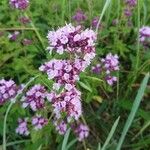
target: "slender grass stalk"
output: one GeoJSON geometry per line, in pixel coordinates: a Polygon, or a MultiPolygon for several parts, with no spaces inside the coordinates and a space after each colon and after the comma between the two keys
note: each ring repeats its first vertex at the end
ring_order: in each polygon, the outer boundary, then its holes
{"type": "Polygon", "coordinates": [[[61,21],[62,26],[65,22],[65,0],[62,0],[62,8],[61,21]]]}
{"type": "Polygon", "coordinates": [[[106,148],[108,145],[116,129],[119,122],[120,117],[119,116],[113,125],[109,134],[102,148],[100,149],[102,150],[106,150],[106,148]]]}
{"type": "MultiPolygon", "coordinates": [[[[46,47],[45,46],[41,36],[38,30],[35,26],[32,20],[30,21],[31,23],[31,25],[34,30],[34,31],[36,34],[36,35],[40,42],[44,50],[45,50],[46,47]]],[[[28,19],[29,18],[26,12],[25,15],[28,19]]]]}
{"type": "Polygon", "coordinates": [[[109,5],[111,1],[112,0],[106,0],[105,4],[99,18],[99,20],[96,27],[96,35],[98,33],[98,29],[100,24],[105,12],[109,5]]]}
{"type": "Polygon", "coordinates": [[[97,150],[101,150],[101,145],[102,144],[98,143],[98,147],[97,150]]]}
{"type": "Polygon", "coordinates": [[[15,98],[11,100],[11,102],[8,107],[6,111],[5,118],[4,116],[3,130],[3,150],[6,150],[6,144],[7,146],[6,141],[6,133],[7,119],[9,113],[11,108],[12,108],[13,105],[16,101],[19,95],[23,92],[26,87],[28,87],[28,85],[36,79],[39,75],[35,77],[30,79],[28,83],[27,81],[27,83],[21,91],[19,92],[18,93],[15,97],[15,98]]]}
{"type": "Polygon", "coordinates": [[[136,60],[136,66],[135,70],[137,71],[139,66],[139,62],[140,58],[139,60],[140,56],[140,45],[139,36],[140,22],[140,0],[138,0],[137,3],[138,4],[137,9],[137,16],[138,14],[137,21],[137,47],[136,60]]]}
{"type": "Polygon", "coordinates": [[[11,146],[23,143],[30,142],[32,140],[18,140],[20,141],[16,141],[8,143],[7,144],[6,146],[8,147],[11,146]]]}
{"type": "Polygon", "coordinates": [[[141,101],[144,94],[144,92],[146,88],[149,78],[149,73],[147,73],[143,80],[139,89],[137,95],[135,99],[130,113],[123,129],[122,134],[118,143],[116,150],[120,150],[126,135],[129,129],[134,118],[139,106],[141,101]]]}
{"type": "Polygon", "coordinates": [[[133,141],[141,134],[150,126],[150,121],[146,122],[146,123],[140,130],[131,140],[132,141],[133,141]]]}

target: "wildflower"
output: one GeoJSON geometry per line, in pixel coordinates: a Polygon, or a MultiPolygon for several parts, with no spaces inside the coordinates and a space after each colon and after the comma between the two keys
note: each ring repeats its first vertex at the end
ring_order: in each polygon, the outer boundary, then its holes
{"type": "Polygon", "coordinates": [[[125,0],[125,2],[128,6],[132,7],[136,6],[137,2],[137,0],[125,0]]]}
{"type": "Polygon", "coordinates": [[[78,90],[74,88],[75,89],[73,89],[69,91],[65,91],[61,93],[58,95],[57,95],[53,93],[50,95],[53,108],[55,109],[53,110],[55,114],[57,119],[61,118],[61,115],[63,112],[67,114],[66,115],[68,122],[73,119],[78,120],[82,113],[81,102],[81,94],[78,90]]]}
{"type": "Polygon", "coordinates": [[[139,38],[140,42],[144,42],[146,40],[150,38],[150,27],[148,26],[142,26],[144,27],[140,28],[139,32],[140,36],[139,38]]]}
{"type": "Polygon", "coordinates": [[[30,22],[30,19],[26,17],[20,17],[19,19],[20,23],[24,24],[24,25],[30,22]]]}
{"type": "Polygon", "coordinates": [[[48,37],[49,45],[50,45],[49,48],[56,50],[56,52],[59,54],[63,54],[66,50],[66,52],[71,53],[75,55],[79,56],[83,58],[84,57],[80,54],[87,54],[88,52],[89,56],[91,53],[95,53],[95,45],[96,35],[94,31],[89,29],[82,31],[80,26],[76,27],[72,26],[71,24],[67,24],[67,25],[61,28],[60,28],[56,31],[49,31],[48,34],[47,39],[48,37]]]}
{"type": "Polygon", "coordinates": [[[44,86],[42,86],[38,84],[39,85],[34,85],[30,90],[26,92],[26,97],[25,95],[22,99],[23,103],[22,107],[23,105],[23,108],[26,108],[28,106],[34,111],[35,111],[44,107],[45,100],[46,96],[47,92],[46,94],[46,88],[45,90],[44,86]]]}
{"type": "Polygon", "coordinates": [[[113,55],[110,53],[109,54],[108,53],[106,57],[107,58],[101,59],[102,64],[103,63],[105,70],[106,68],[106,73],[109,74],[110,72],[119,70],[119,66],[118,55],[113,55]]]}
{"type": "Polygon", "coordinates": [[[117,81],[117,77],[108,75],[109,76],[105,76],[107,77],[105,78],[107,83],[112,86],[114,83],[115,82],[117,81]]]}
{"type": "Polygon", "coordinates": [[[92,66],[92,72],[96,74],[99,74],[101,70],[101,65],[100,64],[96,64],[96,66],[92,66]]]}
{"type": "Polygon", "coordinates": [[[25,10],[28,6],[29,4],[29,0],[10,0],[9,3],[13,9],[14,8],[21,10],[25,10]]]}
{"type": "MultiPolygon", "coordinates": [[[[99,17],[95,17],[92,21],[92,27],[95,28],[97,27],[99,21],[99,17]]],[[[99,29],[101,26],[101,24],[99,24],[99,29]]]]}
{"type": "Polygon", "coordinates": [[[131,10],[126,8],[124,11],[124,15],[128,17],[132,16],[132,14],[131,10]]]}
{"type": "Polygon", "coordinates": [[[19,124],[17,128],[16,129],[16,133],[18,133],[18,134],[26,136],[29,135],[29,131],[27,127],[27,118],[23,119],[19,118],[18,121],[19,124]]]}
{"type": "Polygon", "coordinates": [[[79,141],[81,141],[88,137],[89,133],[89,129],[88,126],[87,126],[83,124],[79,124],[78,126],[74,131],[77,136],[79,141]]]}
{"type": "Polygon", "coordinates": [[[56,132],[57,130],[60,135],[64,135],[66,133],[67,129],[67,125],[64,121],[60,121],[56,120],[53,122],[56,128],[56,132]]]}
{"type": "Polygon", "coordinates": [[[13,80],[10,80],[6,81],[5,79],[1,79],[0,82],[0,105],[1,105],[10,99],[14,98],[16,95],[18,91],[18,87],[17,86],[13,80]]]}
{"type": "Polygon", "coordinates": [[[32,44],[32,40],[27,39],[23,39],[22,43],[24,46],[31,45],[32,44]]]}
{"type": "Polygon", "coordinates": [[[36,116],[32,118],[32,125],[33,125],[35,130],[37,130],[42,129],[46,124],[47,126],[48,120],[42,117],[40,116],[42,115],[36,115],[36,116]]]}
{"type": "Polygon", "coordinates": [[[8,35],[8,37],[11,41],[15,41],[20,33],[17,31],[16,31],[13,33],[8,35]]]}
{"type": "Polygon", "coordinates": [[[71,18],[79,24],[84,21],[87,20],[87,17],[82,10],[77,10],[75,14],[75,15],[71,18]]]}

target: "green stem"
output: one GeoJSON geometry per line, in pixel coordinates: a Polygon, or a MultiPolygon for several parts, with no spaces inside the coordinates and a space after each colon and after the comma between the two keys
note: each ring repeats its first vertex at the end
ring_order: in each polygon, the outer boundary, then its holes
{"type": "MultiPolygon", "coordinates": [[[[35,34],[36,32],[37,37],[39,40],[44,50],[45,50],[46,47],[45,46],[40,34],[38,30],[35,26],[32,20],[31,21],[31,25],[34,30],[35,34]]],[[[28,19],[29,18],[26,12],[25,15],[28,19]]]]}
{"type": "Polygon", "coordinates": [[[139,0],[137,1],[138,5],[137,10],[138,17],[137,22],[138,20],[137,25],[137,34],[138,32],[137,37],[137,48],[136,61],[136,68],[135,69],[137,72],[139,64],[140,52],[140,45],[139,36],[140,22],[140,1],[139,0]]]}

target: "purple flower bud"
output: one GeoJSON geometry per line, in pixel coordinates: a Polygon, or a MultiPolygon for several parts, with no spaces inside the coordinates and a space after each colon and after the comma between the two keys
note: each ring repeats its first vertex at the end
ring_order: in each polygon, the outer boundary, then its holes
{"type": "Polygon", "coordinates": [[[92,69],[91,69],[93,73],[98,74],[100,73],[101,69],[101,68],[100,64],[96,64],[96,66],[92,66],[92,69]]]}
{"type": "Polygon", "coordinates": [[[29,0],[10,0],[9,3],[11,7],[17,9],[21,10],[25,10],[28,6],[29,4],[29,0]]]}
{"type": "Polygon", "coordinates": [[[20,23],[25,24],[23,25],[30,23],[30,19],[26,17],[20,17],[19,19],[20,23]]]}
{"type": "Polygon", "coordinates": [[[128,17],[132,16],[132,13],[130,9],[125,9],[124,11],[124,15],[128,17]]]}
{"type": "Polygon", "coordinates": [[[23,39],[22,43],[24,46],[31,45],[32,44],[32,40],[27,39],[23,39]]]}
{"type": "Polygon", "coordinates": [[[74,20],[78,23],[80,24],[81,22],[86,20],[87,18],[87,17],[82,10],[77,10],[75,14],[72,18],[74,20]]]}
{"type": "MultiPolygon", "coordinates": [[[[95,28],[96,28],[99,21],[99,17],[95,17],[92,21],[92,27],[95,28]]],[[[102,26],[100,22],[99,28],[102,28],[100,27],[102,26]]]]}
{"type": "Polygon", "coordinates": [[[125,2],[128,6],[132,7],[136,6],[137,2],[137,0],[125,0],[125,2]]]}
{"type": "Polygon", "coordinates": [[[13,33],[8,35],[8,37],[11,41],[15,41],[19,35],[20,33],[17,31],[16,31],[13,33]]]}

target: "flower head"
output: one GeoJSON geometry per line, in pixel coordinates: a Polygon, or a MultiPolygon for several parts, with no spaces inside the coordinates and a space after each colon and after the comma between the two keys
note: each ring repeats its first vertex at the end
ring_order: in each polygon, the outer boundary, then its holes
{"type": "Polygon", "coordinates": [[[16,31],[13,33],[8,35],[8,37],[11,41],[15,41],[20,33],[17,31],[16,31]]]}
{"type": "Polygon", "coordinates": [[[74,20],[79,24],[83,21],[87,20],[87,17],[82,10],[77,10],[75,14],[72,18],[74,20]]]}
{"type": "Polygon", "coordinates": [[[34,111],[35,111],[44,107],[45,100],[46,96],[47,92],[46,94],[46,88],[45,90],[44,86],[42,86],[38,84],[39,85],[34,85],[30,90],[26,92],[26,96],[22,98],[23,104],[22,106],[25,108],[28,106],[34,111]]]}
{"type": "Polygon", "coordinates": [[[18,133],[18,134],[26,136],[29,135],[29,131],[27,127],[27,118],[23,119],[18,118],[20,119],[18,119],[18,124],[19,124],[17,128],[16,129],[16,133],[18,133]]]}
{"type": "Polygon", "coordinates": [[[29,4],[29,0],[10,0],[9,3],[13,9],[14,8],[21,10],[25,10],[28,6],[29,4]]]}
{"type": "Polygon", "coordinates": [[[89,129],[86,125],[82,124],[79,124],[78,126],[74,131],[77,136],[79,141],[81,141],[88,137],[89,133],[89,129]]]}
{"type": "Polygon", "coordinates": [[[33,125],[35,130],[37,130],[42,129],[46,124],[47,126],[48,120],[42,117],[40,116],[42,115],[37,115],[33,117],[32,120],[32,125],[33,125]]]}
{"type": "Polygon", "coordinates": [[[150,38],[150,27],[148,26],[142,26],[144,27],[140,28],[139,32],[140,36],[140,40],[139,38],[140,42],[144,42],[145,40],[150,38]]]}
{"type": "Polygon", "coordinates": [[[53,122],[56,128],[56,132],[57,130],[60,135],[64,135],[65,134],[67,130],[67,126],[66,122],[62,121],[54,120],[54,122],[53,122]]]}
{"type": "Polygon", "coordinates": [[[17,86],[13,80],[8,80],[8,81],[4,79],[3,79],[1,80],[0,81],[0,105],[1,105],[6,102],[6,101],[11,99],[14,98],[18,91],[18,87],[17,86]]]}

